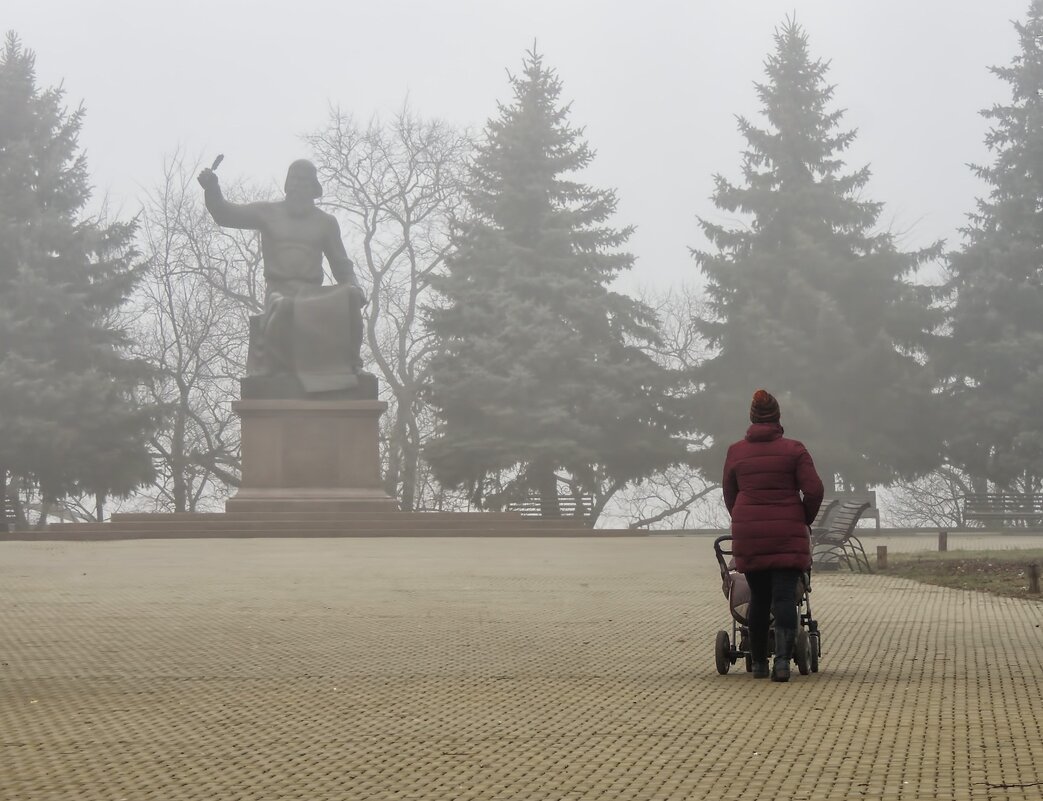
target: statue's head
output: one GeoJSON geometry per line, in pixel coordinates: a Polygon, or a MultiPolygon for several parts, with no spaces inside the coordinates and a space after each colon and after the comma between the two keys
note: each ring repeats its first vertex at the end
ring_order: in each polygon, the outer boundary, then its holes
{"type": "Polygon", "coordinates": [[[284,190],[288,198],[295,196],[300,197],[306,197],[313,200],[319,198],[322,194],[322,188],[317,176],[317,170],[314,164],[306,159],[298,159],[289,166],[284,186],[284,190]]]}

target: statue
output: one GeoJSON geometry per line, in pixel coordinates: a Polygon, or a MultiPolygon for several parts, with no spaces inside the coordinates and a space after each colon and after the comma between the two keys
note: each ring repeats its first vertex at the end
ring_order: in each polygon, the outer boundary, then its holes
{"type": "Polygon", "coordinates": [[[364,331],[361,310],[367,301],[355,278],[354,267],[345,250],[336,218],[314,206],[322,191],[315,166],[308,160],[296,160],[288,167],[283,201],[236,204],[224,200],[215,170],[220,156],[212,168],[203,169],[197,178],[204,190],[205,205],[218,226],[260,231],[266,288],[264,314],[252,317],[246,375],[242,383],[243,397],[276,397],[359,390],[361,384],[366,395],[376,396],[375,377],[362,371],[360,352],[364,331]],[[326,257],[337,286],[323,286],[322,256],[326,257]]]}

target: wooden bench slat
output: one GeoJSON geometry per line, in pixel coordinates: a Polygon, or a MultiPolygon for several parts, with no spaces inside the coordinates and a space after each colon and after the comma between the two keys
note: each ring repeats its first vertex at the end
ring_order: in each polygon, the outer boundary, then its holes
{"type": "Polygon", "coordinates": [[[861,517],[873,519],[878,531],[880,527],[880,514],[877,505],[876,490],[846,490],[826,489],[825,494],[826,501],[836,501],[842,506],[853,504],[868,504],[866,508],[860,513],[861,517]]]}
{"type": "Polygon", "coordinates": [[[989,493],[968,493],[963,498],[963,516],[965,520],[1021,521],[1025,522],[1036,521],[1043,523],[1043,494],[989,493]]]}
{"type": "Polygon", "coordinates": [[[868,502],[849,502],[841,504],[839,512],[832,516],[828,527],[824,529],[812,530],[813,557],[817,548],[819,558],[832,556],[847,563],[848,567],[860,571],[873,572],[863,546],[854,533],[858,521],[871,506],[868,502]]]}
{"type": "MultiPolygon", "coordinates": [[[[585,519],[590,518],[593,512],[594,498],[591,494],[577,497],[572,495],[557,496],[557,505],[560,518],[585,519]]],[[[543,518],[544,503],[537,495],[521,500],[509,502],[506,507],[506,511],[516,512],[523,517],[536,518],[543,518]]]]}

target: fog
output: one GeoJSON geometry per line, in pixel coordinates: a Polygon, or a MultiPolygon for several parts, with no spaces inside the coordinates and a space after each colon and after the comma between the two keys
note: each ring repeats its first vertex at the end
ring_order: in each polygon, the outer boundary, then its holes
{"type": "Polygon", "coordinates": [[[307,152],[299,137],[323,124],[332,104],[363,119],[392,113],[407,100],[421,114],[479,130],[509,93],[505,70],[516,70],[534,42],[564,82],[564,95],[598,156],[586,177],[590,183],[619,190],[619,223],[639,226],[630,244],[639,261],[624,285],[662,287],[698,277],[686,249],[703,245],[695,217],[719,217],[709,199],[714,172],[737,178],[742,145],[734,117],[758,113],[753,83],[760,79],[774,28],[791,14],[808,30],[813,55],[830,61],[838,108],[847,108],[846,125],[860,131],[847,163],[873,166],[867,197],[887,204],[882,219],[910,249],[944,237],[952,242],[981,187],[965,165],[987,159],[982,140],[987,127],[977,111],[1002,99],[1005,87],[986,67],[1009,62],[1017,47],[1011,20],[1025,15],[1025,0],[838,3],[832,0],[726,3],[527,0],[521,3],[462,0],[428,3],[393,0],[363,4],[311,0],[263,5],[241,0],[169,2],[16,0],[4,4],[3,28],[15,30],[36,54],[39,85],[64,84],[70,106],[83,102],[88,114],[80,141],[87,153],[98,200],[125,214],[136,213],[143,189],[159,180],[163,159],[178,148],[200,157],[226,153],[223,176],[280,184],[287,163],[307,152]]]}
{"type": "MultiPolygon", "coordinates": [[[[969,165],[991,163],[982,110],[1009,101],[1010,86],[989,72],[1020,54],[1013,21],[1027,15],[1027,0],[855,4],[823,0],[729,3],[587,1],[335,3],[329,0],[269,4],[107,0],[91,3],[17,0],[6,5],[2,24],[36,55],[37,87],[62,86],[69,109],[87,109],[79,139],[95,190],[88,209],[106,220],[137,218],[139,243],[150,269],[137,294],[132,355],[151,364],[167,356],[167,327],[196,362],[164,364],[163,375],[198,377],[197,397],[175,397],[197,426],[197,445],[170,433],[170,498],[156,505],[189,512],[222,503],[239,470],[238,422],[230,410],[249,350],[248,315],[268,314],[259,256],[240,239],[216,237],[194,175],[222,153],[220,180],[234,199],[274,197],[294,159],[313,158],[326,185],[325,205],[340,216],[333,222],[345,277],[355,268],[370,297],[365,345],[379,364],[379,390],[388,400],[384,482],[405,509],[441,508],[440,485],[460,487],[460,475],[435,480],[434,418],[424,418],[438,373],[415,323],[430,311],[420,293],[436,294],[430,276],[443,275],[453,208],[443,204],[415,230],[412,214],[371,203],[369,177],[398,176],[395,115],[430,123],[438,146],[425,152],[435,197],[461,173],[472,142],[512,99],[512,77],[534,49],[560,79],[571,126],[581,128],[596,157],[578,181],[617,192],[612,228],[637,227],[625,247],[637,260],[613,287],[656,306],[662,342],[646,342],[659,368],[685,377],[689,420],[674,432],[708,431],[719,449],[725,429],[741,437],[751,390],[767,385],[782,398],[787,422],[822,455],[826,470],[853,487],[882,486],[898,475],[916,478],[936,468],[942,438],[927,401],[940,387],[925,370],[914,387],[904,370],[924,358],[925,330],[942,324],[930,306],[878,297],[903,315],[895,330],[869,344],[849,338],[848,319],[888,316],[854,284],[841,310],[795,304],[786,314],[818,326],[816,314],[838,323],[786,339],[755,299],[734,311],[754,342],[795,342],[802,370],[786,370],[782,359],[737,358],[703,373],[719,378],[725,411],[692,371],[717,343],[699,324],[705,286],[690,251],[715,252],[699,220],[738,230],[748,223],[717,208],[712,199],[717,176],[741,185],[745,140],[738,130],[740,117],[765,128],[757,89],[778,28],[793,19],[808,38],[811,56],[829,63],[830,110],[844,109],[839,131],[858,131],[852,145],[839,154],[849,175],[868,165],[872,177],[854,200],[881,203],[879,225],[905,253],[942,241],[957,250],[966,216],[987,191],[969,165]],[[902,390],[909,407],[885,406],[916,432],[907,443],[882,418],[865,424],[899,451],[890,464],[852,476],[833,466],[872,447],[845,438],[849,394],[858,404],[881,397],[881,388],[902,390]],[[384,165],[371,172],[342,170],[340,143],[371,136],[364,145],[384,165]],[[182,479],[181,462],[205,450],[207,469],[193,490],[182,479]],[[180,252],[172,242],[202,263],[187,266],[148,253],[180,252]],[[175,289],[181,295],[167,307],[148,298],[175,289]],[[339,113],[333,144],[315,135],[328,126],[339,113]],[[360,217],[391,224],[379,230],[360,227],[360,217]],[[809,339],[837,347],[807,354],[809,339]],[[840,361],[851,362],[849,375],[837,380],[840,361]]],[[[718,480],[709,441],[677,437],[658,486],[635,480],[618,520],[662,521],[662,507],[682,510],[718,480]],[[708,456],[699,473],[684,461],[685,448],[708,456]]],[[[515,401],[516,380],[504,400],[461,379],[482,374],[453,352],[442,386],[463,386],[499,412],[515,401]]],[[[913,280],[927,284],[939,276],[941,248],[921,264],[913,280]]],[[[477,489],[459,504],[494,509],[510,493],[495,485],[490,505],[477,489]]],[[[407,203],[422,179],[371,193],[407,203]]],[[[574,364],[556,372],[540,364],[532,373],[549,385],[565,384],[574,364]]],[[[171,386],[156,386],[149,402],[164,408],[174,402],[171,386]]],[[[553,336],[551,327],[525,313],[520,326],[553,336]]],[[[604,387],[582,384],[588,397],[615,397],[604,387]]],[[[490,328],[479,326],[457,339],[477,342],[490,328]]],[[[536,346],[512,353],[512,365],[540,350],[536,346]]],[[[358,299],[349,326],[363,328],[358,299]]],[[[509,491],[533,488],[515,474],[509,491]]],[[[575,333],[566,326],[547,354],[575,333]]],[[[576,405],[567,398],[544,421],[576,405]]],[[[546,440],[572,442],[564,429],[546,440]]]]}

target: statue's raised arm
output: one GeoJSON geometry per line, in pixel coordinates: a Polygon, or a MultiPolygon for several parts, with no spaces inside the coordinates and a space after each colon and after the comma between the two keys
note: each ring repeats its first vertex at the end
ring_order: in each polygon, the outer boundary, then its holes
{"type": "Polygon", "coordinates": [[[242,229],[262,230],[263,225],[263,207],[270,204],[261,203],[239,204],[231,203],[224,198],[216,172],[211,168],[204,168],[196,178],[204,190],[204,199],[206,207],[217,224],[223,227],[242,229]]]}

